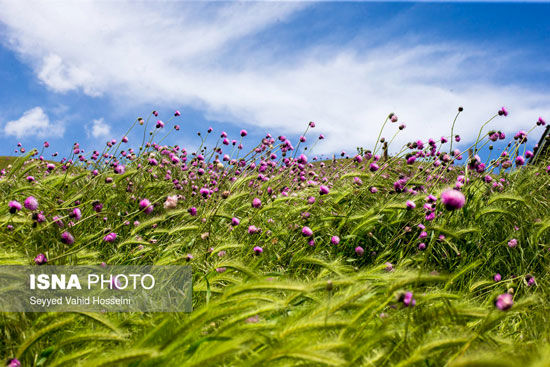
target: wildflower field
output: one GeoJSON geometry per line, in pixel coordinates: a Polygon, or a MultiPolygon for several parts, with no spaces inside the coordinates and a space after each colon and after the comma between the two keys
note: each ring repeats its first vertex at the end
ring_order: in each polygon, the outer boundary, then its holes
{"type": "Polygon", "coordinates": [[[477,141],[468,149],[456,149],[460,138],[450,127],[450,136],[412,142],[398,150],[381,133],[394,135],[404,128],[393,113],[386,118],[375,147],[358,149],[358,154],[337,159],[319,159],[311,152],[318,138],[312,121],[297,142],[283,136],[267,135],[249,152],[241,148],[247,136],[245,129],[235,138],[211,128],[200,133],[201,147],[196,151],[162,144],[167,134],[183,134],[177,111],[164,121],[156,111],[144,119],[138,118],[130,130],[144,136],[136,142],[121,135],[96,151],[83,151],[77,143],[66,158],[52,157],[48,142],[38,149],[20,149],[20,157],[4,161],[0,179],[0,264],[36,265],[191,265],[193,274],[193,312],[182,313],[0,313],[0,357],[10,366],[550,366],[550,161],[526,164],[535,153],[526,148],[528,139],[536,140],[546,122],[540,117],[528,132],[521,131],[512,137],[490,129],[491,123],[508,115],[504,107],[481,127],[477,141]],[[488,146],[499,141],[508,145],[497,153],[488,146]],[[491,159],[480,159],[481,151],[491,150],[491,159]]]}

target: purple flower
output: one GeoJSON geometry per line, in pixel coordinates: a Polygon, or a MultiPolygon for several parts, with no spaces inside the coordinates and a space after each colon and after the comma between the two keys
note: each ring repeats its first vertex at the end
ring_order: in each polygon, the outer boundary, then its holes
{"type": "Polygon", "coordinates": [[[442,192],[441,197],[442,202],[447,210],[454,210],[459,209],[463,207],[465,203],[465,198],[463,194],[459,191],[454,189],[449,189],[442,192]]]}
{"type": "Polygon", "coordinates": [[[78,208],[74,208],[69,215],[69,217],[74,218],[77,220],[80,220],[82,216],[81,214],[81,210],[78,208]]]}
{"type": "Polygon", "coordinates": [[[164,123],[160,120],[158,120],[156,124],[156,128],[162,128],[164,127],[164,123]]]}
{"type": "Polygon", "coordinates": [[[107,242],[114,242],[116,240],[117,236],[117,234],[113,232],[111,232],[104,237],[104,241],[107,242]]]}
{"type": "Polygon", "coordinates": [[[374,172],[378,170],[379,168],[378,164],[374,163],[371,163],[369,167],[370,171],[374,172]]]}
{"type": "Polygon", "coordinates": [[[187,262],[191,261],[193,259],[193,255],[191,254],[187,254],[185,258],[187,262]]]}
{"type": "Polygon", "coordinates": [[[303,236],[306,237],[311,237],[313,234],[313,232],[310,227],[304,226],[301,231],[303,236]]]}
{"type": "Polygon", "coordinates": [[[521,166],[525,164],[525,160],[523,156],[517,156],[515,160],[517,166],[521,166]]]}
{"type": "Polygon", "coordinates": [[[174,117],[175,115],[176,117],[181,115],[180,111],[178,110],[177,109],[174,113],[174,117]]]}
{"type": "Polygon", "coordinates": [[[144,211],[146,214],[150,214],[154,209],[154,207],[148,199],[142,199],[139,203],[139,205],[140,209],[144,211]]]}
{"type": "Polygon", "coordinates": [[[363,256],[364,252],[364,250],[361,246],[357,246],[355,249],[355,252],[357,256],[363,256]]]}
{"type": "Polygon", "coordinates": [[[535,277],[529,274],[528,273],[525,277],[525,281],[526,280],[528,286],[531,286],[535,284],[535,277]]]}
{"type": "Polygon", "coordinates": [[[13,200],[8,203],[10,213],[13,214],[22,209],[22,205],[18,202],[14,200],[13,200]]]}
{"type": "Polygon", "coordinates": [[[42,265],[46,263],[47,263],[47,259],[45,255],[41,253],[34,258],[35,265],[42,265]]]}
{"type": "Polygon", "coordinates": [[[503,116],[507,116],[508,114],[508,110],[504,107],[503,107],[498,111],[498,115],[503,116]]]}
{"type": "Polygon", "coordinates": [[[424,251],[426,249],[426,245],[425,243],[421,243],[418,245],[418,249],[421,251],[424,251]]]}
{"type": "Polygon", "coordinates": [[[240,131],[241,138],[242,137],[248,136],[247,135],[247,131],[243,129],[243,130],[240,131]]]}
{"type": "Polygon", "coordinates": [[[500,274],[498,273],[496,273],[493,278],[495,282],[500,282],[502,278],[500,274]]]}
{"type": "Polygon", "coordinates": [[[509,248],[514,248],[516,247],[518,242],[517,239],[513,238],[514,239],[511,239],[508,243],[509,248]]]}
{"type": "Polygon", "coordinates": [[[260,208],[262,204],[260,199],[258,198],[254,198],[252,201],[252,207],[256,208],[260,208]]]}
{"type": "Polygon", "coordinates": [[[217,271],[215,272],[222,273],[226,271],[226,268],[224,267],[220,267],[215,269],[217,271]]]}
{"type": "Polygon", "coordinates": [[[238,226],[240,224],[240,220],[238,218],[234,217],[233,217],[231,221],[231,224],[234,226],[238,226]]]}
{"type": "Polygon", "coordinates": [[[75,240],[74,239],[73,235],[66,231],[61,234],[61,241],[62,243],[70,245],[74,243],[75,240]]]}
{"type": "Polygon", "coordinates": [[[21,364],[19,360],[14,358],[9,358],[6,365],[8,367],[21,367],[21,364]]]}
{"type": "Polygon", "coordinates": [[[332,236],[331,239],[331,243],[334,245],[338,245],[340,242],[340,238],[337,236],[332,236]]]}
{"type": "Polygon", "coordinates": [[[256,234],[261,232],[261,229],[256,227],[257,226],[251,225],[248,228],[248,233],[251,234],[256,234]]]}
{"type": "Polygon", "coordinates": [[[509,309],[513,306],[513,297],[510,293],[506,293],[498,296],[495,302],[495,306],[499,309],[503,311],[505,311],[509,309]]]}
{"type": "Polygon", "coordinates": [[[330,191],[328,187],[329,186],[324,185],[320,185],[319,191],[320,195],[325,195],[329,193],[330,191]]]}
{"type": "Polygon", "coordinates": [[[256,255],[260,255],[263,251],[263,249],[261,247],[257,246],[255,246],[253,250],[255,254],[256,255]]]}
{"type": "Polygon", "coordinates": [[[403,296],[402,294],[401,300],[406,308],[407,307],[411,306],[412,307],[416,305],[416,301],[413,297],[413,293],[411,292],[406,292],[403,296]]]}
{"type": "Polygon", "coordinates": [[[197,214],[197,209],[194,207],[192,207],[188,209],[188,213],[192,216],[196,216],[197,214]]]}
{"type": "Polygon", "coordinates": [[[28,196],[24,202],[25,209],[26,208],[32,211],[37,210],[38,206],[38,202],[36,198],[32,196],[28,196]]]}
{"type": "Polygon", "coordinates": [[[387,262],[384,264],[385,266],[384,270],[390,272],[394,270],[393,266],[394,265],[389,262],[387,262]]]}
{"type": "Polygon", "coordinates": [[[406,203],[407,210],[408,209],[410,210],[416,208],[416,204],[413,201],[409,200],[406,203]]]}

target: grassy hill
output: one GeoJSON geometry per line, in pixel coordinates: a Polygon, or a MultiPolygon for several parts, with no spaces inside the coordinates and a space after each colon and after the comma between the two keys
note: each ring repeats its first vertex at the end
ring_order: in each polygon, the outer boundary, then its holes
{"type": "MultiPolygon", "coordinates": [[[[311,165],[303,161],[282,161],[284,146],[266,142],[240,162],[213,162],[215,154],[197,157],[172,147],[152,147],[131,162],[119,155],[118,168],[103,167],[95,174],[72,167],[65,173],[59,166],[50,172],[42,165],[33,166],[35,182],[25,180],[24,165],[0,183],[2,195],[0,218],[0,264],[43,264],[42,253],[51,265],[109,264],[114,265],[191,265],[193,273],[193,313],[0,313],[0,353],[5,359],[16,358],[28,366],[281,366],[546,366],[550,353],[550,239],[549,164],[503,169],[497,174],[488,167],[458,167],[429,155],[408,166],[402,158],[393,158],[373,169],[372,157],[359,163],[350,159],[311,165]],[[30,195],[36,199],[39,207],[9,211],[9,201],[24,202],[30,195]]],[[[512,146],[508,158],[515,159],[512,146]]]]}

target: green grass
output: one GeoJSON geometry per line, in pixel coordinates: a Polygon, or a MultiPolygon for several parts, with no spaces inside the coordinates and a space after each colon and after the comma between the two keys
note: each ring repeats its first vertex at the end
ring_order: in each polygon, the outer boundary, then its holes
{"type": "MultiPolygon", "coordinates": [[[[274,174],[266,183],[256,180],[257,173],[235,175],[237,167],[228,165],[215,171],[218,191],[205,201],[193,193],[192,182],[200,188],[210,181],[203,177],[192,178],[176,164],[154,167],[151,173],[137,165],[146,165],[149,151],[126,163],[126,174],[116,176],[109,167],[101,167],[98,177],[76,167],[45,173],[44,163],[11,164],[15,167],[0,182],[0,264],[32,264],[35,255],[44,252],[52,265],[100,264],[191,264],[193,271],[193,313],[44,313],[0,313],[0,354],[4,359],[17,357],[26,366],[484,366],[546,366],[550,355],[550,251],[550,176],[543,166],[531,166],[491,175],[494,181],[506,180],[499,188],[483,181],[484,174],[468,173],[470,182],[462,188],[467,203],[461,210],[449,211],[440,204],[439,193],[454,184],[460,165],[450,172],[433,167],[428,159],[410,166],[391,160],[389,167],[373,173],[365,169],[370,164],[339,160],[312,167],[320,177],[327,177],[331,194],[320,196],[318,186],[299,185],[287,171],[274,174]],[[47,222],[36,224],[28,209],[11,215],[7,209],[9,200],[24,201],[30,194],[37,198],[47,222]],[[408,188],[423,184],[426,190],[415,195],[393,192],[393,183],[401,174],[409,178],[408,188]],[[427,193],[439,197],[434,221],[426,221],[422,207],[427,193]],[[496,296],[513,291],[515,305],[505,312],[494,307],[496,296]],[[140,198],[147,198],[156,206],[149,216],[138,208],[140,198]],[[167,195],[182,195],[175,209],[162,208],[167,195]],[[83,217],[68,228],[70,208],[80,207],[83,217]],[[415,307],[405,307],[399,296],[410,290],[416,301],[415,307]],[[303,225],[313,229],[314,247],[300,234],[303,225]],[[60,241],[63,230],[75,235],[75,243],[67,246],[60,241]],[[186,183],[178,190],[171,181],[163,179],[170,169],[172,178],[186,183]],[[289,196],[267,194],[270,187],[277,194],[285,185],[291,188],[289,196]],[[117,232],[115,244],[102,241],[107,232],[117,232]],[[262,199],[262,208],[256,209],[250,205],[254,196],[262,199]],[[260,234],[248,234],[249,224],[263,229],[260,234]],[[416,210],[406,210],[405,200],[415,200],[416,210]],[[420,241],[419,223],[424,224],[427,237],[420,241]],[[92,203],[101,201],[104,210],[97,214],[92,203]],[[54,224],[53,216],[62,217],[63,229],[54,224]],[[528,286],[525,276],[534,275],[537,283],[528,286]],[[239,218],[241,224],[231,229],[231,217],[239,218]],[[506,244],[514,237],[519,245],[512,249],[506,244]],[[191,206],[198,208],[197,217],[187,213],[191,206]],[[329,243],[332,236],[340,236],[339,245],[329,243]],[[253,254],[255,245],[264,249],[260,256],[253,254]],[[37,180],[31,184],[24,179],[31,173],[37,180]],[[427,175],[443,175],[439,180],[428,180],[427,175]],[[352,177],[361,177],[363,185],[355,184],[352,177]],[[492,280],[495,273],[503,275],[500,282],[492,280]],[[375,195],[368,190],[373,185],[380,189],[375,195]],[[354,250],[359,246],[365,250],[361,257],[354,250]],[[424,252],[417,249],[420,242],[427,244],[424,252]],[[317,199],[313,205],[306,201],[311,195],[317,199]],[[387,262],[393,263],[393,271],[386,270],[387,262]]],[[[154,153],[159,162],[164,156],[154,153]]]]}

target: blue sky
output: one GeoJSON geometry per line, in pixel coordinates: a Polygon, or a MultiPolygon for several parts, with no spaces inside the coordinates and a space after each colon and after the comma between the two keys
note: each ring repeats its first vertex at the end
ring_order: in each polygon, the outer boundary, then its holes
{"type": "MultiPolygon", "coordinates": [[[[120,139],[134,119],[158,109],[161,120],[168,120],[176,108],[183,113],[176,121],[184,128],[165,142],[192,148],[198,144],[196,132],[212,126],[217,134],[224,130],[236,138],[240,128],[248,129],[250,144],[267,133],[297,137],[311,120],[318,124],[309,141],[314,141],[320,132],[327,138],[314,148],[316,153],[353,152],[356,146],[372,147],[386,114],[394,111],[408,127],[396,138],[396,147],[415,138],[428,139],[450,134],[450,125],[459,105],[465,109],[454,130],[463,136],[463,148],[476,137],[480,125],[503,105],[511,111],[509,117],[496,119],[489,127],[512,134],[519,129],[529,129],[540,116],[550,120],[550,21],[550,4],[541,2],[520,3],[340,2],[246,2],[242,3],[208,2],[27,2],[0,0],[0,155],[12,155],[18,141],[28,149],[49,140],[51,153],[66,154],[76,140],[86,149],[100,148],[110,138],[120,139]]],[[[396,127],[391,125],[383,135],[391,138],[396,127]]],[[[136,132],[129,137],[136,146],[140,133],[136,132]]],[[[537,140],[542,128],[534,131],[531,141],[537,140]]]]}

